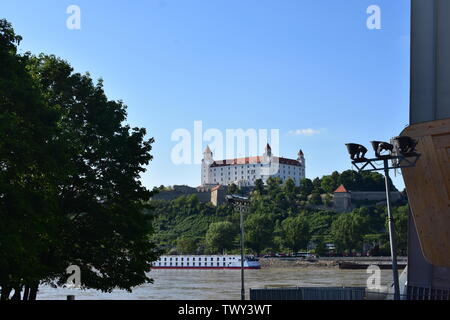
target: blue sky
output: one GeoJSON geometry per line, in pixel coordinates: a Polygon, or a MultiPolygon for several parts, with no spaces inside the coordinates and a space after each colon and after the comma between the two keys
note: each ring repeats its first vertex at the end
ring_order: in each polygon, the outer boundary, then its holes
{"type": "MultiPolygon", "coordinates": [[[[171,151],[177,143],[171,140],[172,131],[182,127],[193,133],[194,121],[202,121],[204,129],[280,129],[280,155],[295,158],[299,148],[303,149],[307,161],[306,174],[309,179],[351,168],[344,144],[350,141],[368,145],[370,140],[386,140],[399,134],[408,123],[409,111],[409,0],[135,0],[131,1],[43,0],[1,0],[0,5],[0,18],[6,18],[24,38],[20,48],[24,51],[51,53],[68,60],[79,73],[89,71],[94,78],[103,78],[106,92],[110,99],[122,99],[128,106],[128,122],[133,126],[146,127],[149,136],[156,139],[153,151],[154,158],[142,179],[146,186],[185,184],[196,186],[200,184],[200,165],[174,165],[171,159],[171,151]],[[382,30],[369,30],[366,25],[367,9],[371,4],[381,7],[382,30]],[[66,26],[68,5],[78,5],[81,10],[81,30],[69,30],[66,26]],[[313,134],[305,135],[303,129],[313,129],[313,134]]],[[[404,188],[401,175],[393,179],[398,188],[404,188]]]]}

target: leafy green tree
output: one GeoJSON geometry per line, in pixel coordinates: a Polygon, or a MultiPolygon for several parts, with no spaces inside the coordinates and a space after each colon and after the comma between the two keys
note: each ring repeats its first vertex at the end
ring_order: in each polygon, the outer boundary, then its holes
{"type": "Polygon", "coordinates": [[[310,204],[315,205],[319,205],[323,204],[323,202],[320,193],[316,191],[314,191],[311,195],[309,201],[310,204]]]}
{"type": "Polygon", "coordinates": [[[309,227],[306,219],[303,215],[299,215],[294,217],[290,217],[284,220],[281,224],[283,245],[288,248],[294,252],[296,252],[300,249],[305,249],[310,239],[309,227]]]}
{"type": "Polygon", "coordinates": [[[196,241],[196,239],[190,237],[184,236],[182,236],[177,239],[177,251],[182,254],[194,254],[197,252],[198,246],[198,241],[196,241]]]}
{"type": "Polygon", "coordinates": [[[306,178],[305,178],[301,180],[300,187],[300,193],[307,195],[311,194],[314,188],[314,184],[313,183],[310,179],[306,178]]]}
{"type": "MultiPolygon", "coordinates": [[[[409,209],[407,205],[405,206],[398,207],[393,210],[394,227],[396,234],[396,239],[397,249],[399,254],[405,255],[407,250],[408,223],[409,209]]],[[[387,223],[386,224],[386,228],[388,228],[387,223]]]]}
{"type": "Polygon", "coordinates": [[[283,191],[288,195],[293,195],[297,192],[294,180],[291,177],[284,182],[283,191]]]}
{"type": "MultiPolygon", "coordinates": [[[[348,190],[359,191],[385,191],[385,184],[383,175],[377,172],[365,172],[359,173],[355,171],[351,170],[346,171],[342,172],[339,178],[339,183],[345,186],[348,190]]],[[[391,185],[391,191],[397,191],[391,180],[390,179],[391,185]]]]}
{"type": "Polygon", "coordinates": [[[321,184],[321,179],[317,177],[313,181],[313,193],[314,191],[314,190],[320,193],[324,193],[324,189],[323,191],[321,184]]]}
{"type": "Polygon", "coordinates": [[[145,130],[124,125],[126,118],[126,106],[121,102],[107,100],[101,81],[94,85],[89,75],[76,74],[68,63],[53,56],[17,55],[16,47],[20,39],[5,20],[0,20],[0,106],[0,217],[2,221],[0,229],[0,283],[3,299],[8,299],[11,289],[15,290],[14,299],[35,299],[39,284],[45,282],[66,283],[66,267],[75,264],[81,268],[83,288],[93,288],[108,292],[116,288],[129,290],[133,287],[152,280],[146,275],[157,256],[155,245],[150,240],[153,216],[143,213],[151,193],[140,183],[140,175],[152,158],[150,154],[153,139],[145,139],[145,130]]]}
{"type": "Polygon", "coordinates": [[[207,248],[210,253],[221,253],[225,250],[229,250],[234,248],[234,239],[237,234],[236,229],[231,222],[223,221],[225,222],[217,222],[210,225],[205,238],[207,248]]]}
{"type": "Polygon", "coordinates": [[[326,194],[323,203],[324,201],[324,204],[328,207],[332,207],[332,202],[333,198],[330,194],[326,194]]]}
{"type": "MultiPolygon", "coordinates": [[[[74,73],[72,67],[66,62],[53,56],[42,55],[32,60],[29,67],[33,76],[39,80],[41,89],[52,104],[60,106],[62,115],[59,121],[62,133],[58,138],[66,142],[68,149],[67,155],[70,169],[66,178],[60,184],[60,200],[68,221],[60,228],[63,234],[60,249],[64,254],[60,259],[67,259],[66,263],[77,264],[83,273],[82,286],[109,292],[115,288],[129,290],[137,285],[153,281],[146,275],[152,263],[157,257],[155,246],[149,240],[152,230],[152,215],[144,214],[145,202],[151,197],[151,192],[144,187],[140,181],[140,174],[146,171],[145,166],[153,159],[150,153],[153,139],[146,139],[146,130],[142,128],[132,128],[124,124],[127,116],[126,107],[121,101],[111,101],[105,96],[102,80],[95,84],[88,74],[74,73]]],[[[60,280],[64,281],[65,275],[61,275],[60,280]]]]}
{"type": "Polygon", "coordinates": [[[236,194],[240,194],[241,192],[241,191],[237,186],[237,185],[233,183],[231,184],[227,187],[227,191],[226,193],[230,195],[236,194]]]}
{"type": "Polygon", "coordinates": [[[331,230],[331,236],[338,252],[342,253],[345,251],[352,251],[359,248],[362,244],[363,237],[364,233],[364,225],[365,221],[363,219],[359,214],[351,213],[346,213],[341,215],[332,223],[331,230]]]}
{"type": "Polygon", "coordinates": [[[322,256],[326,254],[327,254],[327,250],[326,243],[324,237],[316,237],[312,240],[315,244],[315,248],[314,250],[316,255],[322,256]]]}
{"type": "Polygon", "coordinates": [[[14,299],[35,300],[39,281],[50,277],[53,271],[51,266],[43,262],[44,258],[50,260],[54,259],[54,243],[58,241],[59,235],[58,229],[61,218],[59,204],[57,197],[58,193],[57,183],[63,174],[65,155],[64,143],[53,138],[58,134],[57,122],[60,110],[55,106],[49,105],[42,95],[35,80],[28,72],[29,54],[21,56],[17,54],[17,46],[22,38],[15,33],[11,25],[5,20],[0,20],[0,222],[0,278],[1,300],[9,299],[10,293],[15,290],[14,299]],[[21,295],[22,290],[26,290],[27,294],[21,295]]]}
{"type": "Polygon", "coordinates": [[[281,189],[282,181],[280,178],[276,177],[269,177],[267,180],[267,186],[268,194],[269,196],[274,197],[281,192],[281,189]]]}
{"type": "Polygon", "coordinates": [[[253,250],[258,256],[264,248],[271,247],[273,243],[274,224],[272,220],[269,215],[265,214],[259,214],[255,213],[250,215],[245,221],[244,225],[245,227],[245,240],[246,246],[253,250]]]}
{"type": "Polygon", "coordinates": [[[332,193],[338,188],[340,184],[339,183],[340,176],[338,172],[334,171],[332,175],[326,176],[324,176],[321,180],[321,188],[327,193],[332,193]]]}
{"type": "Polygon", "coordinates": [[[373,206],[367,207],[361,207],[354,210],[353,212],[361,217],[364,221],[364,228],[366,233],[371,233],[375,234],[380,232],[385,232],[386,228],[385,227],[385,223],[387,216],[385,211],[385,207],[377,207],[373,206]]]}
{"type": "Polygon", "coordinates": [[[261,195],[265,194],[264,193],[264,183],[262,179],[257,179],[255,182],[255,190],[261,195]]]}
{"type": "Polygon", "coordinates": [[[336,214],[331,211],[318,211],[309,213],[305,216],[308,222],[309,229],[311,234],[316,237],[325,237],[330,232],[331,225],[335,218],[336,214]]]}

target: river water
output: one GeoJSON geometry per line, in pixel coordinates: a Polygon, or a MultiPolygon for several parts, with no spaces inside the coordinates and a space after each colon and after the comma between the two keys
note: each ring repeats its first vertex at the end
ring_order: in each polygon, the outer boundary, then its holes
{"type": "MultiPolygon", "coordinates": [[[[38,295],[38,300],[65,300],[67,295],[75,295],[77,300],[234,300],[240,300],[240,270],[191,270],[154,270],[150,272],[150,277],[154,279],[154,283],[144,285],[134,288],[132,294],[122,290],[116,290],[111,293],[104,293],[94,290],[85,290],[61,288],[54,289],[47,286],[41,286],[38,295]]],[[[354,286],[365,287],[369,276],[365,270],[341,270],[334,268],[268,268],[257,270],[245,270],[245,276],[246,296],[249,297],[249,288],[312,286],[354,286]]],[[[389,285],[392,281],[392,270],[381,270],[381,285],[389,285]]]]}

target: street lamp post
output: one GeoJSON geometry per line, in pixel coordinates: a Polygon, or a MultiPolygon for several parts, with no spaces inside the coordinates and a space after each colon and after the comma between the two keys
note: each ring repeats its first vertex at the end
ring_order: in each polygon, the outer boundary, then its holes
{"type": "Polygon", "coordinates": [[[392,264],[394,287],[394,300],[400,300],[400,292],[398,272],[397,261],[397,248],[396,243],[395,232],[394,221],[391,209],[391,205],[390,192],[391,188],[389,176],[389,167],[388,160],[384,158],[383,162],[384,166],[385,179],[386,195],[387,209],[388,217],[389,231],[391,254],[392,264]]]}
{"type": "Polygon", "coordinates": [[[402,136],[391,139],[391,143],[376,141],[371,142],[373,148],[375,152],[376,158],[368,159],[364,157],[368,149],[361,145],[352,143],[346,145],[354,166],[360,171],[384,171],[389,231],[393,275],[394,289],[394,300],[400,300],[400,291],[397,260],[397,251],[394,222],[391,205],[391,197],[390,195],[391,187],[389,175],[389,170],[394,169],[414,167],[421,155],[415,151],[418,142],[407,136],[402,136]],[[383,161],[383,167],[378,167],[377,161],[383,161]],[[389,164],[389,159],[392,164],[389,164]]]}
{"type": "Polygon", "coordinates": [[[227,195],[226,200],[233,205],[235,209],[239,210],[240,216],[240,230],[241,236],[240,235],[241,258],[241,300],[245,300],[245,296],[244,275],[244,224],[243,215],[246,210],[247,212],[249,201],[248,197],[244,197],[236,195],[227,195]]]}

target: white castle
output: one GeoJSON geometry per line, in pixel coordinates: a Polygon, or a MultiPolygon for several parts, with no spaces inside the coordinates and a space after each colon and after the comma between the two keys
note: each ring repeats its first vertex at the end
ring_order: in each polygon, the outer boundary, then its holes
{"type": "Polygon", "coordinates": [[[240,187],[250,186],[254,186],[256,180],[261,179],[266,184],[268,177],[278,177],[283,181],[291,178],[295,182],[296,186],[300,186],[300,182],[305,176],[305,159],[302,150],[299,151],[297,160],[273,156],[270,145],[267,144],[263,156],[250,157],[216,161],[213,158],[213,154],[208,145],[203,154],[204,157],[202,161],[201,172],[201,182],[202,186],[224,185],[226,186],[233,183],[240,187]]]}

